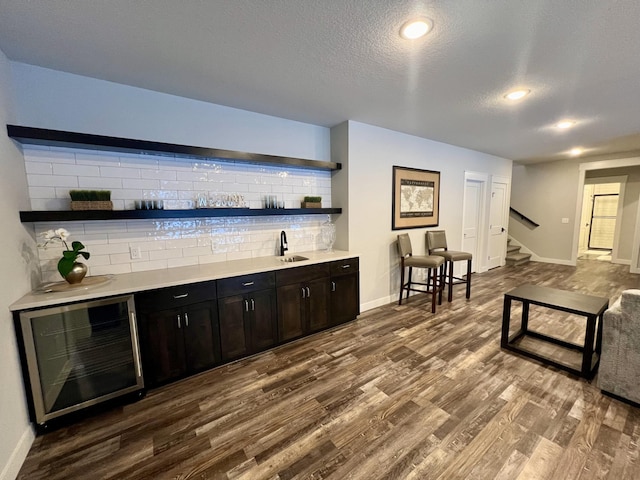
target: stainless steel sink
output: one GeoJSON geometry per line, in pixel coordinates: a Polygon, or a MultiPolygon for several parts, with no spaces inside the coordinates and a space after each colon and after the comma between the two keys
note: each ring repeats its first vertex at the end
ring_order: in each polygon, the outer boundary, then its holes
{"type": "Polygon", "coordinates": [[[298,255],[290,255],[292,256],[287,256],[281,257],[278,259],[282,262],[288,262],[286,263],[297,262],[307,260],[310,258],[298,255]]]}

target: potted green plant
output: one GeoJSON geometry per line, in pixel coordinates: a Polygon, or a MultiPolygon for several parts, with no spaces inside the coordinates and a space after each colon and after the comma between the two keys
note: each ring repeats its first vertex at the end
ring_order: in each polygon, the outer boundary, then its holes
{"type": "Polygon", "coordinates": [[[57,268],[60,274],[68,283],[73,284],[80,283],[87,273],[87,265],[77,261],[78,256],[82,256],[85,260],[90,258],[90,252],[82,251],[85,247],[80,241],[73,241],[70,249],[67,241],[70,235],[67,230],[63,228],[58,229],[45,231],[42,235],[46,241],[41,246],[46,248],[49,243],[54,242],[61,242],[64,246],[63,255],[57,264],[57,268]]]}
{"type": "Polygon", "coordinates": [[[321,196],[305,196],[302,202],[301,203],[302,208],[321,208],[321,196]]]}
{"type": "Polygon", "coordinates": [[[111,191],[105,190],[104,191],[98,190],[70,190],[69,192],[71,199],[71,210],[113,210],[113,204],[111,201],[111,191]]]}

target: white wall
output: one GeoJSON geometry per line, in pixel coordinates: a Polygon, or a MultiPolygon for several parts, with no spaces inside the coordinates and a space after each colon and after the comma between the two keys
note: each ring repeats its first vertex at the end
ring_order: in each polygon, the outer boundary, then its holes
{"type": "MultiPolygon", "coordinates": [[[[2,287],[0,293],[0,479],[11,479],[15,478],[34,438],[29,422],[12,317],[9,311],[8,306],[31,289],[32,267],[36,265],[35,244],[28,230],[19,222],[18,211],[29,207],[24,163],[19,149],[5,133],[0,133],[0,222],[3,226],[3,232],[0,236],[0,261],[2,265],[2,287]]],[[[14,122],[13,96],[9,62],[4,53],[0,51],[0,128],[4,129],[6,124],[14,122]]]]}
{"type": "Polygon", "coordinates": [[[189,99],[20,63],[11,62],[16,90],[16,123],[25,126],[163,142],[319,160],[330,160],[329,129],[317,126],[189,99]]]}
{"type": "Polygon", "coordinates": [[[360,254],[361,303],[365,309],[396,300],[399,289],[399,262],[395,242],[399,233],[409,233],[415,254],[425,253],[425,228],[393,231],[391,227],[392,197],[392,169],[394,165],[437,171],[441,172],[440,223],[437,228],[446,230],[448,244],[451,249],[460,249],[462,244],[463,199],[465,171],[483,172],[494,175],[510,178],[512,161],[462,148],[351,121],[348,124],[348,148],[349,222],[348,248],[360,254]]]}

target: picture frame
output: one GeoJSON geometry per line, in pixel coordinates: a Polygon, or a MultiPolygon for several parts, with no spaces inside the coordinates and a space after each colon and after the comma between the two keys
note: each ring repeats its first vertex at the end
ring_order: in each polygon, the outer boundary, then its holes
{"type": "Polygon", "coordinates": [[[399,166],[393,166],[392,230],[396,230],[439,226],[439,219],[440,177],[440,172],[399,166]]]}

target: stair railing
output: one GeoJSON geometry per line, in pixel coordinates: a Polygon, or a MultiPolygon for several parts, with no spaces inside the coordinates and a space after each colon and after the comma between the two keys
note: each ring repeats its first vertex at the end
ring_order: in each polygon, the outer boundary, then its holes
{"type": "Polygon", "coordinates": [[[510,212],[519,217],[524,221],[529,223],[530,224],[534,227],[538,227],[541,225],[539,224],[523,214],[512,207],[510,207],[510,212]]]}

